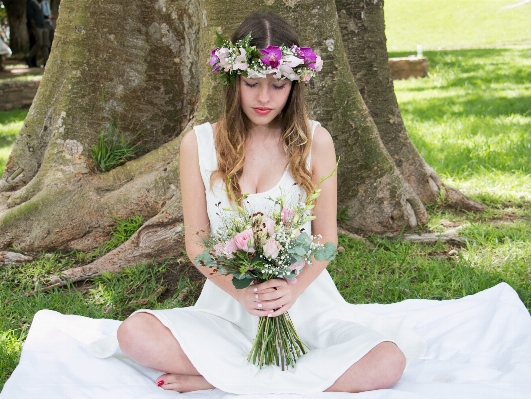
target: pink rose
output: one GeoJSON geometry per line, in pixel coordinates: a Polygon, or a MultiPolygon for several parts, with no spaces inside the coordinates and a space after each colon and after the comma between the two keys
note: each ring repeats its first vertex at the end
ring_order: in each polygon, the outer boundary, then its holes
{"type": "Polygon", "coordinates": [[[253,233],[251,229],[248,229],[236,234],[233,239],[235,244],[237,248],[247,252],[253,252],[255,251],[253,247],[254,243],[253,237],[253,233]]]}
{"type": "Polygon", "coordinates": [[[234,239],[232,239],[225,243],[225,247],[224,249],[227,255],[231,255],[229,256],[232,257],[232,253],[236,252],[238,248],[237,247],[235,243],[234,239]]]}
{"type": "Polygon", "coordinates": [[[290,270],[297,270],[295,271],[299,272],[304,268],[305,264],[305,262],[299,262],[295,263],[290,266],[290,270]]]}
{"type": "Polygon", "coordinates": [[[272,238],[268,239],[263,247],[263,252],[265,256],[269,258],[274,259],[278,256],[280,248],[282,247],[280,245],[275,239],[272,238]]]}
{"type": "Polygon", "coordinates": [[[281,219],[284,224],[286,224],[290,222],[293,218],[295,216],[295,212],[292,210],[285,208],[283,208],[282,211],[281,219]]]}
{"type": "Polygon", "coordinates": [[[262,218],[262,224],[269,235],[269,236],[273,236],[275,233],[275,222],[267,216],[264,215],[262,218]]]}

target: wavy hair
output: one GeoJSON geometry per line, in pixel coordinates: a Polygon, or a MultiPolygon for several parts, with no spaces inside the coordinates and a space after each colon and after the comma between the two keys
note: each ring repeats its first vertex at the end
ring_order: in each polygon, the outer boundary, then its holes
{"type": "MultiPolygon", "coordinates": [[[[242,109],[240,99],[240,79],[237,77],[235,85],[225,87],[223,100],[222,115],[216,126],[215,133],[215,144],[217,156],[218,169],[212,174],[210,183],[211,187],[217,179],[222,179],[226,182],[230,180],[230,189],[238,200],[243,196],[238,182],[243,170],[245,155],[244,145],[250,122],[242,109]]],[[[309,194],[314,187],[311,177],[311,173],[306,164],[311,148],[312,136],[310,131],[304,98],[303,85],[297,81],[293,81],[287,102],[280,114],[282,126],[282,136],[283,146],[287,154],[289,169],[295,181],[309,194]]],[[[287,46],[295,45],[299,46],[298,37],[289,24],[280,17],[271,13],[253,13],[238,28],[231,37],[233,43],[243,38],[250,32],[252,33],[251,45],[260,48],[265,48],[270,45],[279,46],[283,44],[287,46]]]]}

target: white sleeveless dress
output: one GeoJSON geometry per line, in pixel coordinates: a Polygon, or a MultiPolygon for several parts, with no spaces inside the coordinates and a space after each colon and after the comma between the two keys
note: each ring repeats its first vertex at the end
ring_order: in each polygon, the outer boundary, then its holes
{"type": "MultiPolygon", "coordinates": [[[[389,341],[396,343],[404,353],[409,361],[423,355],[426,349],[425,340],[408,326],[404,319],[377,316],[348,303],[341,297],[328,272],[324,270],[297,300],[288,312],[302,340],[310,350],[298,360],[294,368],[283,371],[277,366],[258,367],[246,361],[257,330],[258,317],[252,316],[232,297],[209,280],[205,282],[202,292],[195,306],[163,310],[139,310],[154,315],[172,332],[195,367],[211,384],[228,393],[241,394],[281,393],[309,394],[324,391],[333,384],[338,377],[379,343],[389,341]]],[[[229,207],[229,202],[220,180],[210,190],[210,174],[217,169],[217,164],[212,126],[208,123],[194,127],[197,137],[201,175],[204,183],[211,230],[215,231],[220,224],[217,205],[220,201],[222,207],[229,207]]],[[[277,185],[266,192],[253,194],[248,197],[248,207],[265,210],[271,208],[272,202],[267,198],[276,198],[282,191],[294,200],[305,194],[296,183],[287,169],[277,185]]],[[[95,342],[90,347],[91,354],[102,358],[112,356],[118,346],[114,336],[109,339],[95,342]]],[[[312,135],[319,122],[310,121],[312,135]]]]}

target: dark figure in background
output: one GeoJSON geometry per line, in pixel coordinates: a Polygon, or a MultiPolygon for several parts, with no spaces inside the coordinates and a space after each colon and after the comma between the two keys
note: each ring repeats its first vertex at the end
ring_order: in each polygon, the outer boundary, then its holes
{"type": "Polygon", "coordinates": [[[53,41],[54,35],[54,26],[52,22],[53,17],[51,13],[50,3],[46,0],[42,0],[41,4],[40,4],[43,14],[44,18],[45,26],[48,31],[49,35],[49,47],[51,51],[51,46],[53,41]]]}
{"type": "Polygon", "coordinates": [[[43,68],[46,64],[49,53],[49,33],[45,26],[44,16],[41,8],[39,4],[43,0],[30,0],[27,4],[26,14],[28,22],[35,37],[35,43],[28,54],[24,57],[28,67],[31,67],[32,65],[30,60],[37,55],[40,50],[43,60],[43,68]]]}
{"type": "MultiPolygon", "coordinates": [[[[29,41],[29,48],[31,49],[36,44],[36,40],[29,20],[27,18],[26,20],[26,25],[28,33],[29,41]]],[[[33,67],[37,67],[36,58],[38,57],[34,56],[28,61],[30,62],[26,61],[26,62],[30,68],[33,67]]],[[[26,0],[26,9],[28,9],[28,4],[33,0],[26,0]]]]}

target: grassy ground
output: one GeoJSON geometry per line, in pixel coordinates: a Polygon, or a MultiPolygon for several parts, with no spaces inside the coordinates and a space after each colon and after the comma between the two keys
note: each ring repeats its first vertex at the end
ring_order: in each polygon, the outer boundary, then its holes
{"type": "MultiPolygon", "coordinates": [[[[343,296],[350,302],[361,303],[373,302],[388,303],[409,298],[450,299],[474,293],[504,281],[516,289],[527,308],[531,310],[531,140],[531,79],[529,73],[530,48],[429,52],[430,76],[425,79],[394,82],[406,125],[415,144],[427,160],[449,183],[488,205],[490,210],[480,215],[451,211],[440,204],[429,204],[430,230],[441,231],[450,227],[462,226],[458,233],[467,240],[465,245],[455,246],[439,243],[432,245],[411,244],[397,239],[371,237],[365,243],[341,235],[339,244],[346,249],[328,268],[343,296]]],[[[18,362],[21,347],[34,314],[44,308],[91,317],[122,319],[139,307],[160,308],[191,305],[197,297],[203,278],[180,256],[161,264],[141,265],[118,274],[109,274],[88,282],[46,292],[34,292],[60,270],[86,263],[127,239],[142,221],[118,221],[111,241],[92,253],[36,254],[36,260],[29,265],[0,267],[0,389],[18,362]]],[[[0,143],[6,155],[27,110],[0,112],[0,143]]]]}
{"type": "Polygon", "coordinates": [[[493,47],[498,47],[512,45],[531,45],[531,4],[511,9],[503,10],[505,6],[517,3],[521,0],[385,0],[386,33],[388,41],[388,50],[393,51],[401,51],[416,52],[416,47],[419,42],[427,50],[450,49],[463,49],[493,47]]]}
{"type": "Polygon", "coordinates": [[[3,172],[9,155],[17,135],[22,126],[24,119],[28,113],[28,109],[14,109],[16,110],[4,111],[0,111],[0,176],[3,172]]]}

